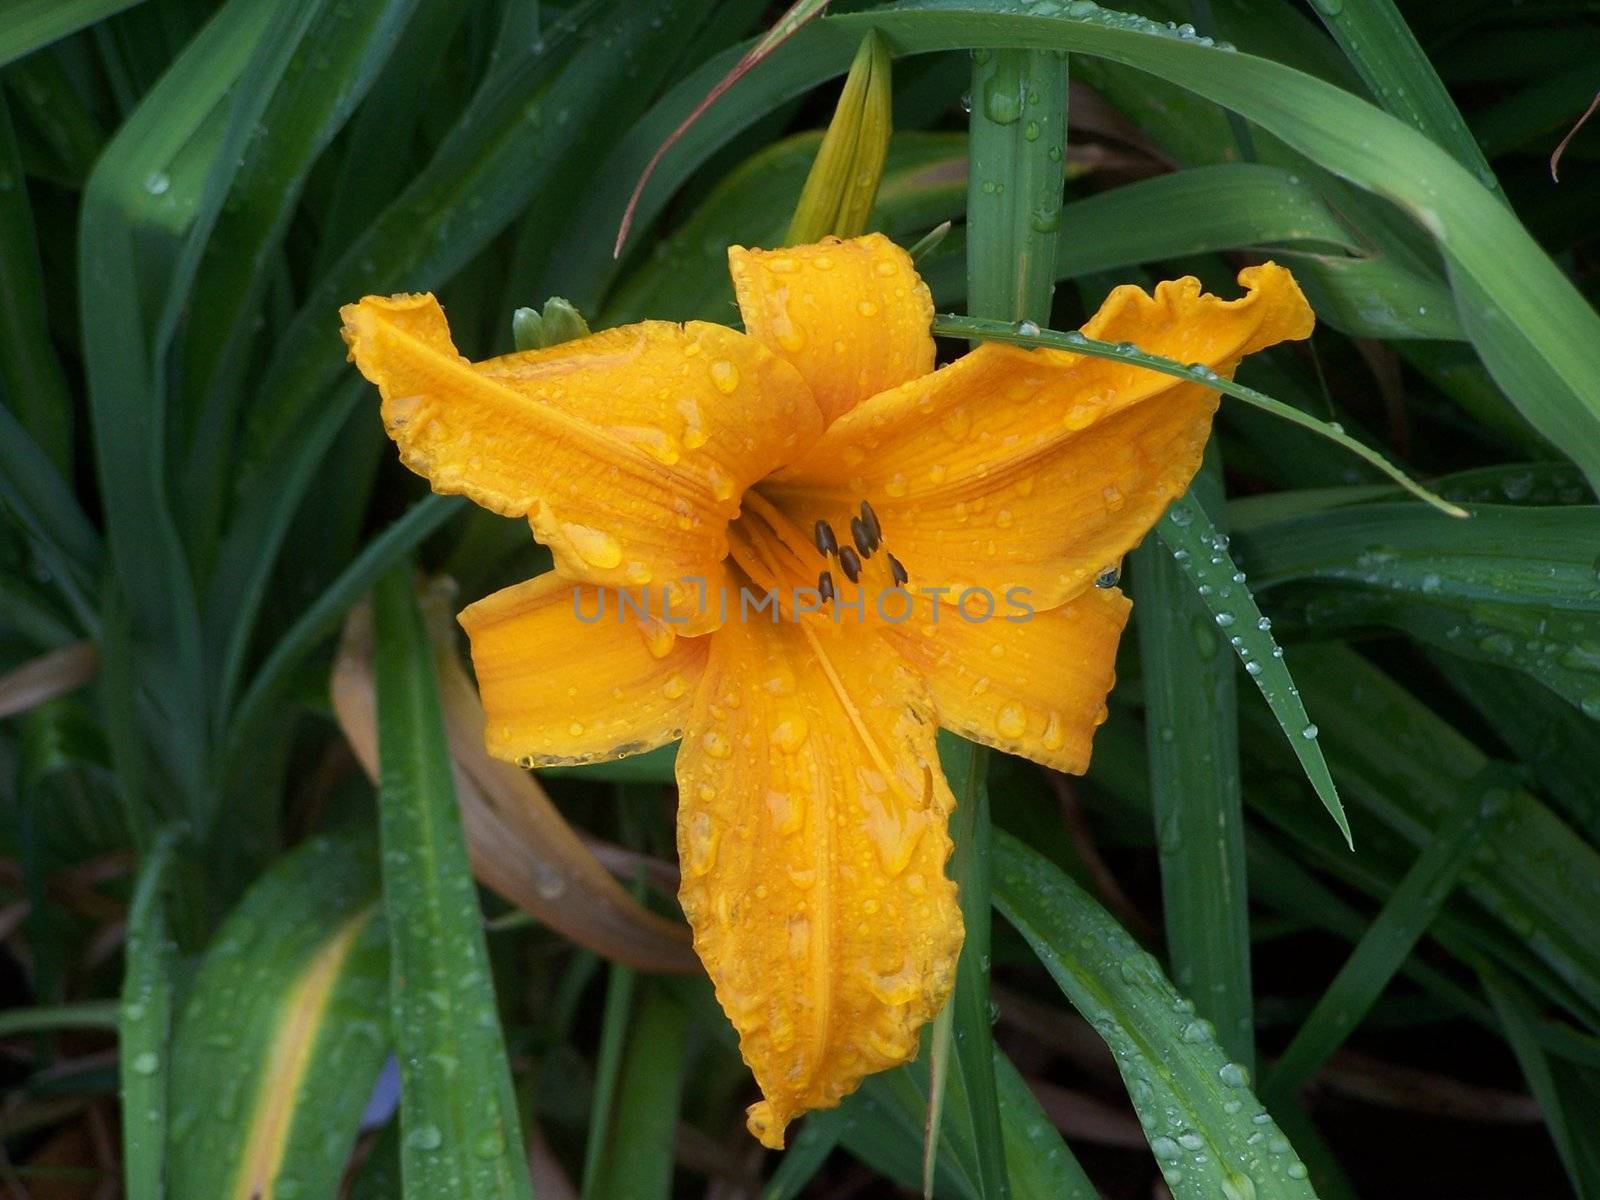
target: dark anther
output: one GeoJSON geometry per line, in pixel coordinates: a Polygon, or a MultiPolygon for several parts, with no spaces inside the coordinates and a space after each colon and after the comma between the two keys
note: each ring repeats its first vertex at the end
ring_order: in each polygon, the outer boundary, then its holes
{"type": "Polygon", "coordinates": [[[830,557],[836,553],[838,549],[837,539],[831,526],[826,520],[818,519],[814,526],[814,541],[820,553],[830,557]]]}
{"type": "Polygon", "coordinates": [[[823,570],[818,577],[818,589],[821,601],[825,603],[831,601],[835,598],[835,588],[831,571],[823,570]]]}
{"type": "Polygon", "coordinates": [[[858,583],[861,565],[860,560],[855,551],[850,546],[844,546],[838,550],[839,565],[851,583],[858,583]]]}
{"type": "Polygon", "coordinates": [[[903,586],[907,582],[909,577],[905,567],[893,554],[889,552],[887,559],[895,587],[903,586]]]}
{"type": "Polygon", "coordinates": [[[871,538],[869,529],[859,517],[852,517],[850,522],[852,538],[863,559],[870,557],[876,547],[871,538]]]}
{"type": "Polygon", "coordinates": [[[869,535],[871,548],[874,552],[882,542],[882,530],[876,513],[867,501],[863,500],[860,506],[860,517],[869,535]]]}

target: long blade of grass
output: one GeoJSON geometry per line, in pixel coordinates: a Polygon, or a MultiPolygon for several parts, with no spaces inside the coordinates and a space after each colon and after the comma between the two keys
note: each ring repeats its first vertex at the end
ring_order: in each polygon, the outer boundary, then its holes
{"type": "Polygon", "coordinates": [[[1486,971],[1481,980],[1532,1092],[1539,1103],[1545,1122],[1577,1196],[1582,1200],[1600,1198],[1600,1139],[1596,1135],[1593,1114],[1600,1097],[1600,1070],[1578,1067],[1554,1058],[1540,1045],[1532,1001],[1512,982],[1486,971]]]}
{"type": "Polygon", "coordinates": [[[385,1013],[388,973],[387,937],[379,911],[377,854],[370,836],[348,834],[314,839],[272,866],[222,924],[201,962],[175,1033],[172,1075],[171,1200],[248,1200],[268,1196],[330,1197],[336,1195],[368,1096],[390,1047],[385,1013]]]}
{"type": "Polygon", "coordinates": [[[223,507],[235,425],[263,294],[276,271],[276,255],[313,163],[365,94],[419,0],[401,2],[356,6],[320,2],[307,7],[295,36],[285,37],[276,57],[242,80],[231,119],[241,128],[236,145],[224,145],[223,156],[234,150],[240,165],[209,183],[220,197],[214,221],[197,223],[194,274],[171,297],[186,313],[181,349],[179,436],[188,447],[177,488],[191,546],[198,545],[198,559],[205,562],[223,507]]]}
{"type": "Polygon", "coordinates": [[[53,350],[46,322],[43,275],[21,158],[4,93],[0,93],[0,397],[16,411],[18,418],[64,478],[72,478],[73,406],[59,360],[53,350]]]}
{"type": "Polygon", "coordinates": [[[1318,797],[1348,843],[1354,845],[1349,823],[1318,741],[1318,728],[1310,719],[1270,625],[1229,554],[1228,540],[1213,527],[1203,506],[1181,499],[1160,519],[1155,530],[1209,615],[1216,632],[1206,628],[1206,634],[1227,640],[1262,694],[1318,797]]]}
{"type": "Polygon", "coordinates": [[[1313,1198],[1307,1170],[1250,1091],[1246,1068],[1228,1059],[1212,1029],[1172,987],[1153,958],[1052,863],[1008,835],[1000,832],[996,837],[996,906],[1027,940],[1064,993],[1110,1047],[1168,1187],[1177,1200],[1313,1198]]]}
{"type": "Polygon", "coordinates": [[[0,14],[0,67],[117,13],[139,4],[143,0],[11,0],[0,14]]]}
{"type": "Polygon", "coordinates": [[[1498,191],[1498,184],[1477,137],[1470,131],[1430,60],[1393,0],[1370,0],[1366,3],[1313,5],[1314,10],[1384,109],[1444,147],[1488,188],[1498,191]]]}
{"type": "MultiPolygon", "coordinates": [[[[1248,903],[1238,745],[1238,718],[1233,657],[1222,641],[1227,635],[1197,592],[1198,583],[1185,574],[1164,541],[1151,539],[1132,554],[1139,646],[1144,673],[1147,745],[1169,959],[1176,985],[1216,1027],[1220,1041],[1232,1059],[1253,1070],[1255,1062],[1248,903]]],[[[1181,503],[1187,511],[1220,512],[1223,500],[1220,461],[1213,451],[1181,503]]]]}
{"type": "Polygon", "coordinates": [[[1287,1103],[1300,1085],[1306,1083],[1359,1025],[1434,920],[1473,855],[1504,812],[1510,794],[1505,785],[1506,771],[1492,764],[1465,789],[1317,1003],[1263,1083],[1263,1096],[1269,1104],[1287,1103]]]}
{"type": "MultiPolygon", "coordinates": [[[[1002,0],[912,0],[893,9],[842,15],[813,23],[731,91],[740,100],[710,110],[666,155],[638,207],[637,222],[650,221],[680,181],[732,132],[749,124],[773,102],[841,72],[866,28],[878,28],[898,55],[962,48],[1022,47],[1097,54],[1162,78],[1236,111],[1355,187],[1392,200],[1435,240],[1451,265],[1460,313],[1491,372],[1530,423],[1554,443],[1567,448],[1591,479],[1600,478],[1600,370],[1591,349],[1600,342],[1600,319],[1509,210],[1451,155],[1414,129],[1332,84],[1272,61],[1179,36],[1173,29],[1079,2],[1020,11],[1002,0]]],[[[644,158],[726,65],[719,58],[680,84],[618,149],[590,198],[598,214],[619,213],[644,158]]],[[[589,288],[599,289],[610,273],[593,248],[573,247],[567,262],[580,304],[589,288]]]]}
{"type": "Polygon", "coordinates": [[[170,829],[159,835],[144,860],[129,913],[127,952],[122,986],[119,1031],[119,1070],[121,1086],[124,1187],[128,1200],[165,1200],[168,1170],[166,1141],[171,1071],[171,1038],[177,956],[168,917],[167,888],[178,834],[170,829]]]}
{"type": "Polygon", "coordinates": [[[619,258],[628,238],[635,208],[657,164],[689,127],[729,89],[807,23],[822,13],[830,0],[794,0],[774,24],[749,47],[727,73],[710,88],[700,102],[664,140],[641,172],[619,221],[612,251],[612,258],[619,258]]]}
{"type": "MultiPolygon", "coordinates": [[[[1364,859],[1375,858],[1381,845],[1378,825],[1414,849],[1424,846],[1442,819],[1487,761],[1478,747],[1390,677],[1347,647],[1321,645],[1298,647],[1299,679],[1310,709],[1317,716],[1321,740],[1347,799],[1367,816],[1362,855],[1318,854],[1318,861],[1371,891],[1376,881],[1359,875],[1364,859]]],[[[1520,974],[1600,1028],[1593,998],[1600,994],[1600,933],[1590,915],[1600,903],[1600,854],[1533,796],[1519,790],[1511,799],[1491,863],[1469,863],[1459,887],[1492,916],[1463,925],[1449,904],[1439,918],[1439,934],[1471,932],[1471,940],[1497,957],[1517,960],[1520,974]]],[[[1250,798],[1279,825],[1292,805],[1279,805],[1273,789],[1264,789],[1250,798]]],[[[1305,851],[1327,850],[1326,840],[1295,833],[1305,851]]],[[[1267,727],[1265,714],[1246,710],[1246,720],[1259,731],[1267,727]]],[[[1256,739],[1252,748],[1265,758],[1274,749],[1256,739]]]]}
{"type": "Polygon", "coordinates": [[[250,734],[288,676],[319,641],[334,632],[346,611],[371,589],[379,578],[464,507],[463,502],[453,496],[429,495],[366,546],[278,640],[230,716],[230,758],[244,753],[250,734]]]}
{"type": "MultiPolygon", "coordinates": [[[[950,872],[958,887],[965,937],[958,963],[949,1028],[954,1042],[948,1070],[939,1079],[959,1092],[959,1106],[929,1095],[929,1107],[938,1105],[953,1118],[959,1109],[967,1122],[964,1140],[974,1151],[974,1180],[980,1200],[1010,1196],[1010,1183],[994,1076],[989,987],[991,916],[990,885],[991,832],[986,781],[988,751],[946,732],[939,736],[941,766],[956,796],[956,809],[951,819],[951,836],[954,847],[950,872]]],[[[936,1143],[940,1128],[930,1121],[926,1133],[936,1143]]],[[[924,1172],[925,1188],[932,1183],[931,1172],[924,1172]]],[[[932,1146],[925,1148],[925,1156],[933,1156],[932,1146]]]]}
{"type": "Polygon", "coordinates": [[[100,624],[93,599],[103,567],[104,549],[98,532],[86,517],[75,496],[46,454],[8,407],[0,406],[0,503],[27,536],[34,553],[44,565],[84,629],[92,632],[100,624]]]}
{"type": "Polygon", "coordinates": [[[933,328],[936,334],[1007,342],[1031,347],[1042,346],[1135,365],[1219,391],[1243,401],[1282,420],[1319,434],[1375,467],[1405,489],[1450,516],[1466,517],[1466,511],[1422,486],[1370,448],[1350,437],[1340,427],[1321,421],[1292,406],[1226,378],[1205,366],[1188,366],[1141,351],[1131,345],[1115,345],[1091,339],[1076,331],[1057,332],[1023,323],[1019,325],[977,318],[949,315],[936,317],[933,328]]]}
{"type": "Polygon", "coordinates": [[[594,1158],[587,1158],[583,1192],[584,1200],[666,1200],[670,1193],[674,1164],[674,1148],[689,1026],[689,1012],[672,996],[646,980],[623,1030],[605,1109],[600,1109],[598,1092],[590,1145],[602,1148],[594,1158]]]}
{"type": "Polygon", "coordinates": [[[407,566],[399,566],[378,583],[374,603],[381,782],[380,803],[384,903],[391,943],[391,1006],[402,1075],[402,1161],[407,1197],[416,1200],[438,1196],[531,1200],[532,1194],[491,979],[481,917],[458,816],[432,655],[407,566]]]}

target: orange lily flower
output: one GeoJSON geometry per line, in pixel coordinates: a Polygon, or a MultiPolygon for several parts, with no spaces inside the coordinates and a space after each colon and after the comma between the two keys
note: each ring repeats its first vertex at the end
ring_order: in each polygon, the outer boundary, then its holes
{"type": "MultiPolygon", "coordinates": [[[[700,954],[765,1099],[749,1108],[750,1131],[776,1149],[795,1115],[836,1104],[868,1075],[913,1058],[919,1029],[946,1003],[963,934],[954,886],[945,873],[953,798],[934,751],[936,726],[1069,773],[1086,769],[1130,603],[1106,577],[1197,471],[1218,393],[1116,362],[989,343],[936,371],[930,295],[905,251],[878,234],[772,251],[729,249],[744,333],[709,323],[641,322],[543,350],[472,363],[457,353],[433,296],[369,297],[342,310],[352,359],[382,393],[382,417],[408,467],[502,515],[525,518],[554,555],[554,571],[474,603],[462,613],[484,702],[490,753],[529,765],[611,759],[683,739],[677,764],[681,902],[700,954]],[[661,605],[596,621],[608,595],[659,588],[661,605]],[[771,593],[778,603],[754,612],[706,597],[771,593]]],[[[1242,299],[1205,296],[1194,278],[1114,291],[1083,332],[1231,374],[1244,354],[1310,333],[1313,317],[1290,272],[1270,263],[1241,272],[1242,299]]]]}

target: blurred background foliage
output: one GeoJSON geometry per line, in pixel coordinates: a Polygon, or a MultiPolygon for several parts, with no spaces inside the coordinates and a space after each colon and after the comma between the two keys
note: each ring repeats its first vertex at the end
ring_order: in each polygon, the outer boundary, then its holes
{"type": "Polygon", "coordinates": [[[0,20],[0,1187],[31,1198],[835,1197],[931,1189],[941,1197],[1600,1197],[1600,324],[1595,315],[1600,128],[1573,137],[1554,182],[1548,157],[1600,87],[1600,12],[1591,0],[1130,0],[1117,11],[1052,0],[836,2],[735,85],[660,160],[615,262],[620,215],[654,152],[781,9],[755,0],[8,0],[0,20]],[[894,55],[894,132],[872,223],[906,245],[955,222],[921,264],[941,306],[1072,330],[1113,285],[1191,273],[1225,293],[1238,266],[1271,255],[1300,276],[1322,319],[1314,340],[1252,359],[1242,381],[1376,448],[1473,512],[1453,522],[1316,435],[1227,400],[1205,473],[1132,560],[1135,619],[1086,779],[946,747],[962,810],[968,922],[992,941],[921,1060],[803,1123],[780,1158],[742,1131],[751,1086],[673,908],[671,753],[537,777],[486,759],[451,611],[542,566],[525,527],[433,495],[398,465],[337,337],[336,307],[367,292],[438,290],[473,358],[511,348],[513,309],[565,295],[597,327],[647,317],[733,319],[724,247],[782,240],[845,69],[870,29],[894,55]],[[1034,116],[1068,124],[1064,195],[1016,208],[1050,146],[994,106],[985,82],[1007,69],[1060,78],[1034,116]],[[1038,236],[1052,247],[1054,301],[1002,313],[984,269],[1038,236]],[[1355,852],[1318,805],[1336,785],[1355,852]],[[942,1115],[924,1159],[930,1094],[942,1115]]]}

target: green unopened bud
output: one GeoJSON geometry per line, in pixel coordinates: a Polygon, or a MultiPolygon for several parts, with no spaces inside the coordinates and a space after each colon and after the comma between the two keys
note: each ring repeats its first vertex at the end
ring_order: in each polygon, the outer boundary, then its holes
{"type": "Polygon", "coordinates": [[[832,119],[804,187],[786,239],[789,244],[813,243],[828,235],[853,238],[866,230],[882,177],[892,125],[891,100],[891,59],[884,41],[875,30],[868,33],[857,52],[832,119]]]}
{"type": "Polygon", "coordinates": [[[532,308],[519,308],[514,311],[512,321],[513,340],[516,350],[520,352],[547,348],[590,335],[590,330],[584,318],[570,301],[560,297],[551,297],[544,304],[542,313],[532,308]]]}

